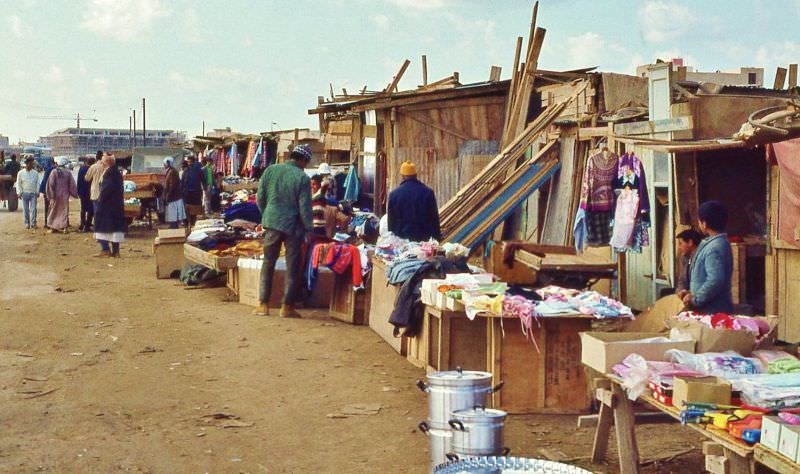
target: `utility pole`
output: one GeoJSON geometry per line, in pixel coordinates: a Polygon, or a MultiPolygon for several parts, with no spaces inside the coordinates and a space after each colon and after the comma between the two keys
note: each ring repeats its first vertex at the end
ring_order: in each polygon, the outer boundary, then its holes
{"type": "Polygon", "coordinates": [[[129,142],[130,148],[132,151],[133,147],[132,141],[133,133],[133,123],[132,118],[129,114],[129,142]]]}
{"type": "Polygon", "coordinates": [[[205,121],[202,121],[202,136],[205,137],[205,121]]]}
{"type": "Polygon", "coordinates": [[[77,127],[78,130],[80,130],[80,115],[79,111],[76,115],[77,127]]]}
{"type": "Polygon", "coordinates": [[[136,111],[137,110],[133,109],[133,148],[137,147],[136,146],[136,132],[137,134],[136,127],[136,111]]]}
{"type": "Polygon", "coordinates": [[[142,114],[143,126],[142,124],[143,134],[143,147],[147,147],[146,140],[146,107],[145,98],[142,98],[142,110],[143,108],[142,114]]]}

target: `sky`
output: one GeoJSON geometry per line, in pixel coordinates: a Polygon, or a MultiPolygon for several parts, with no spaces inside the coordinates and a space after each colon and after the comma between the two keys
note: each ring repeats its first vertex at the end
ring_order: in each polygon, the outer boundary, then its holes
{"type": "MultiPolygon", "coordinates": [[[[520,0],[0,0],[0,134],[30,142],[59,128],[74,126],[74,121],[37,119],[30,116],[71,116],[76,113],[98,120],[81,123],[85,126],[128,128],[132,108],[137,110],[137,123],[141,128],[141,98],[147,98],[147,128],[177,129],[199,136],[204,120],[207,130],[229,126],[240,132],[253,133],[274,129],[317,128],[317,118],[306,113],[333,84],[335,90],[385,89],[405,58],[412,60],[399,88],[410,89],[421,83],[420,55],[426,54],[430,82],[459,71],[461,83],[487,81],[491,65],[503,66],[503,78],[509,78],[516,37],[528,35],[532,1],[520,0]]],[[[600,70],[633,74],[637,65],[683,56],[697,71],[736,70],[742,66],[765,67],[765,83],[771,86],[776,67],[800,62],[800,35],[796,27],[800,12],[800,0],[693,0],[540,0],[538,25],[548,29],[538,67],[553,70],[598,66],[600,70]]]]}

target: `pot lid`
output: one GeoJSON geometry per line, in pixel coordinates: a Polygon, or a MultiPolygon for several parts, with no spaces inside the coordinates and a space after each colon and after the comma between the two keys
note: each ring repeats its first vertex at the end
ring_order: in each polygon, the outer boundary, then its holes
{"type": "Polygon", "coordinates": [[[478,371],[470,371],[459,368],[456,370],[435,372],[427,375],[428,381],[455,382],[462,381],[466,382],[483,381],[491,381],[492,374],[488,372],[478,371]]]}
{"type": "Polygon", "coordinates": [[[508,414],[504,411],[496,409],[489,409],[482,407],[476,407],[474,408],[454,411],[450,414],[455,418],[465,420],[505,418],[508,414]]]}
{"type": "Polygon", "coordinates": [[[485,474],[489,473],[494,474],[590,474],[590,472],[579,467],[547,460],[513,457],[485,456],[483,457],[472,457],[439,465],[434,470],[434,474],[467,474],[478,473],[485,474]]]}

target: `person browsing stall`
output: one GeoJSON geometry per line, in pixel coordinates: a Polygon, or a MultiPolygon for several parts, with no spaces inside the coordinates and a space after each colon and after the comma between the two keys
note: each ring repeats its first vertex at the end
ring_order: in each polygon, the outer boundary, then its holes
{"type": "Polygon", "coordinates": [[[417,170],[415,164],[405,161],[401,166],[402,183],[390,193],[388,205],[388,230],[399,237],[419,242],[431,239],[441,240],[441,234],[438,208],[434,192],[428,187],[417,179],[417,170]]]}
{"type": "Polygon", "coordinates": [[[699,230],[707,236],[699,245],[692,261],[690,269],[689,290],[683,297],[683,302],[697,312],[708,314],[733,312],[731,285],[733,266],[732,250],[725,231],[727,224],[728,216],[724,205],[717,201],[709,201],[702,204],[698,209],[699,219],[699,230]]]}
{"type": "Polygon", "coordinates": [[[280,313],[281,317],[300,317],[294,306],[299,296],[302,280],[301,255],[301,247],[304,237],[313,230],[310,178],[303,171],[313,156],[308,145],[297,145],[290,153],[291,162],[269,166],[261,176],[257,193],[257,205],[262,214],[262,225],[264,229],[264,259],[262,264],[259,307],[253,312],[258,315],[265,315],[269,314],[268,303],[272,288],[274,269],[280,253],[281,246],[285,246],[286,272],[283,302],[280,313]]]}

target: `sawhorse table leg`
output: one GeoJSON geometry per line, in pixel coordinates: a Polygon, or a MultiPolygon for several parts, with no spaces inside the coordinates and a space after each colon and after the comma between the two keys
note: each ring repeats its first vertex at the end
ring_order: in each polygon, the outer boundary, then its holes
{"type": "Polygon", "coordinates": [[[601,381],[598,385],[596,395],[601,407],[592,453],[592,462],[599,462],[605,457],[612,420],[615,427],[619,457],[620,469],[621,474],[639,474],[639,455],[635,432],[635,421],[632,404],[618,384],[612,384],[607,381],[601,381]]]}

